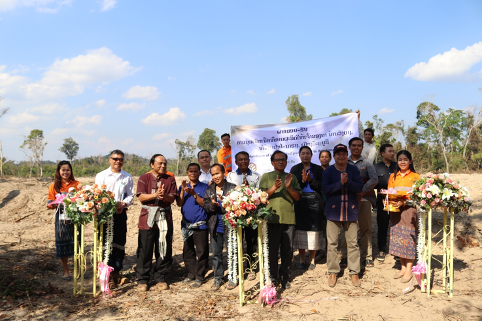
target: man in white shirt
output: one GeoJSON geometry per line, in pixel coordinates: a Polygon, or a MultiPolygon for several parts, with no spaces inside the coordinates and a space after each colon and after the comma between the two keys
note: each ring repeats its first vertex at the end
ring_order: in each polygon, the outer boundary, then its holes
{"type": "Polygon", "coordinates": [[[201,173],[199,179],[200,182],[210,185],[212,180],[212,175],[211,177],[210,170],[212,157],[210,152],[206,150],[200,150],[197,155],[199,164],[200,164],[201,169],[201,173]]]}
{"type": "Polygon", "coordinates": [[[364,139],[363,150],[361,155],[365,160],[371,164],[373,164],[375,160],[377,152],[376,147],[373,141],[374,135],[374,130],[371,128],[366,128],[364,131],[364,139]]]}
{"type": "MultiPolygon", "coordinates": [[[[258,188],[261,177],[259,173],[249,170],[249,165],[250,161],[248,152],[242,151],[235,154],[235,163],[237,167],[236,171],[229,172],[227,176],[227,181],[238,186],[243,185],[249,185],[258,188]]],[[[247,247],[246,252],[249,258],[249,261],[252,265],[257,259],[252,255],[257,252],[257,242],[258,230],[250,227],[245,227],[243,232],[247,247]]],[[[256,270],[249,271],[247,280],[254,280],[256,276],[256,270]]],[[[252,268],[250,265],[248,269],[252,268]]]]}
{"type": "MultiPolygon", "coordinates": [[[[134,188],[132,176],[122,169],[124,162],[124,153],[119,150],[113,150],[110,155],[109,160],[111,167],[97,174],[95,180],[95,184],[99,185],[106,184],[107,190],[113,192],[116,203],[117,210],[113,217],[114,227],[112,250],[107,264],[114,269],[109,280],[110,289],[115,288],[115,284],[119,278],[119,271],[122,270],[125,253],[125,249],[127,228],[127,208],[131,205],[134,195],[134,188]]],[[[104,225],[104,238],[106,235],[106,225],[104,225]]]]}

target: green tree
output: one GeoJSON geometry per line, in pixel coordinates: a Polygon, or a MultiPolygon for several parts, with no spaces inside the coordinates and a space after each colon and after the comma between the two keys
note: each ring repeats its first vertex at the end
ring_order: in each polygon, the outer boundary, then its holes
{"type": "Polygon", "coordinates": [[[195,140],[192,136],[188,136],[185,142],[178,139],[175,140],[175,146],[174,148],[176,152],[177,156],[176,175],[179,175],[180,173],[179,169],[181,165],[187,161],[190,162],[194,156],[194,152],[196,148],[196,145],[195,140]]]}
{"type": "Polygon", "coordinates": [[[205,128],[203,132],[199,135],[197,146],[198,150],[206,150],[213,154],[215,150],[219,150],[222,146],[218,136],[216,135],[216,131],[208,128],[205,128]]]}
{"type": "Polygon", "coordinates": [[[70,137],[65,139],[63,144],[60,148],[59,151],[60,151],[66,155],[67,159],[72,163],[72,160],[77,156],[79,148],[79,144],[74,140],[70,137]]]}
{"type": "Polygon", "coordinates": [[[338,113],[334,112],[328,116],[331,117],[341,115],[349,113],[351,113],[354,111],[351,109],[344,108],[338,113]]]}
{"type": "Polygon", "coordinates": [[[292,95],[285,101],[289,114],[287,118],[288,122],[292,123],[301,121],[312,120],[312,116],[311,114],[307,115],[306,110],[306,108],[301,105],[299,101],[298,95],[292,95]]]}
{"type": "Polygon", "coordinates": [[[47,143],[44,138],[42,130],[35,129],[31,131],[28,137],[26,137],[23,143],[20,147],[25,150],[26,147],[31,153],[31,157],[30,164],[31,162],[30,176],[31,174],[33,165],[36,164],[37,166],[37,177],[40,173],[40,177],[44,176],[43,175],[43,155],[44,149],[47,143]]]}

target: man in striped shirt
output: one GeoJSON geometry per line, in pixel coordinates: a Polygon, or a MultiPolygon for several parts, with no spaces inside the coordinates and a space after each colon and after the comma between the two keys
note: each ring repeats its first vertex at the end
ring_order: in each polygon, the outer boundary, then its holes
{"type": "Polygon", "coordinates": [[[361,193],[363,186],[363,181],[360,175],[360,172],[356,166],[348,164],[348,150],[346,146],[342,144],[338,144],[333,149],[333,156],[335,163],[327,168],[323,174],[322,187],[322,191],[326,198],[325,213],[327,220],[327,240],[328,244],[327,263],[329,277],[328,281],[329,287],[334,287],[340,270],[340,266],[338,260],[337,246],[341,227],[344,229],[348,255],[348,267],[353,286],[360,286],[360,281],[358,275],[360,272],[360,254],[357,241],[358,202],[357,193],[361,193]]]}

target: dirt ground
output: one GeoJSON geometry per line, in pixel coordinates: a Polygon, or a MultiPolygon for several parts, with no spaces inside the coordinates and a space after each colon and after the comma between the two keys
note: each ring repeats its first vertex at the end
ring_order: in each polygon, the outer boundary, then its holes
{"type": "MultiPolygon", "coordinates": [[[[469,188],[474,204],[469,213],[456,214],[454,262],[455,270],[453,299],[444,294],[433,295],[428,298],[416,284],[405,294],[401,291],[408,285],[392,278],[397,266],[392,256],[388,255],[384,263],[375,262],[375,267],[362,272],[360,289],[353,287],[346,272],[338,281],[336,287],[330,288],[327,284],[326,259],[324,255],[317,257],[316,269],[312,271],[301,271],[297,269],[299,258],[295,251],[292,266],[292,287],[288,290],[278,290],[280,303],[265,308],[253,303],[239,308],[238,297],[238,288],[230,291],[223,286],[218,292],[211,292],[212,270],[208,273],[208,281],[196,290],[180,283],[186,274],[182,257],[182,240],[180,230],[180,209],[173,205],[175,228],[173,247],[174,262],[172,272],[168,281],[170,287],[169,291],[140,293],[136,289],[134,268],[138,232],[137,225],[140,203],[136,198],[128,213],[128,231],[123,274],[129,282],[114,290],[114,297],[108,300],[90,295],[72,296],[73,283],[60,278],[60,261],[55,258],[54,226],[53,211],[45,209],[49,180],[23,179],[12,178],[0,180],[0,319],[9,320],[123,320],[144,320],[148,318],[182,320],[221,319],[249,319],[289,320],[293,319],[354,320],[482,320],[482,250],[479,244],[482,240],[482,211],[480,182],[482,175],[459,174],[451,176],[469,188]]],[[[441,289],[441,264],[432,259],[434,288],[441,289]]],[[[436,211],[433,223],[434,232],[442,229],[443,215],[436,211]]],[[[377,237],[376,212],[372,216],[374,253],[378,253],[376,242],[377,237]]],[[[92,223],[86,229],[87,245],[93,242],[92,223]]],[[[87,273],[86,290],[91,290],[92,274],[91,270],[87,273]]],[[[94,178],[78,178],[83,183],[93,183],[94,178]]],[[[435,258],[441,260],[441,249],[434,249],[435,258]]],[[[254,287],[257,281],[247,282],[246,289],[254,287]]]]}

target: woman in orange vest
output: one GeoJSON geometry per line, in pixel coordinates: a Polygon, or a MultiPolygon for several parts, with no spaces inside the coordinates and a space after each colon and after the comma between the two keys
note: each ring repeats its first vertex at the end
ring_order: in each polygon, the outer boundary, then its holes
{"type": "Polygon", "coordinates": [[[76,188],[80,183],[74,177],[72,167],[69,161],[61,161],[57,166],[54,178],[54,182],[50,185],[47,199],[48,203],[47,207],[50,209],[56,209],[55,216],[55,234],[56,254],[57,258],[60,258],[63,269],[63,273],[62,277],[65,281],[71,279],[68,266],[68,257],[72,257],[74,254],[74,226],[71,220],[67,218],[65,212],[63,204],[49,204],[56,201],[56,194],[67,194],[71,187],[76,188]]]}
{"type": "MultiPolygon", "coordinates": [[[[402,284],[410,281],[412,277],[412,266],[416,255],[417,239],[417,212],[415,207],[407,204],[410,196],[404,195],[402,200],[397,203],[401,212],[390,212],[390,219],[391,223],[390,234],[390,243],[389,252],[394,256],[400,257],[401,269],[394,277],[396,279],[401,279],[402,284]]],[[[413,164],[411,153],[405,150],[402,150],[397,153],[397,165],[394,173],[389,177],[388,188],[393,188],[398,191],[403,191],[408,192],[412,187],[414,182],[420,178],[420,175],[416,173],[413,164]]]]}

